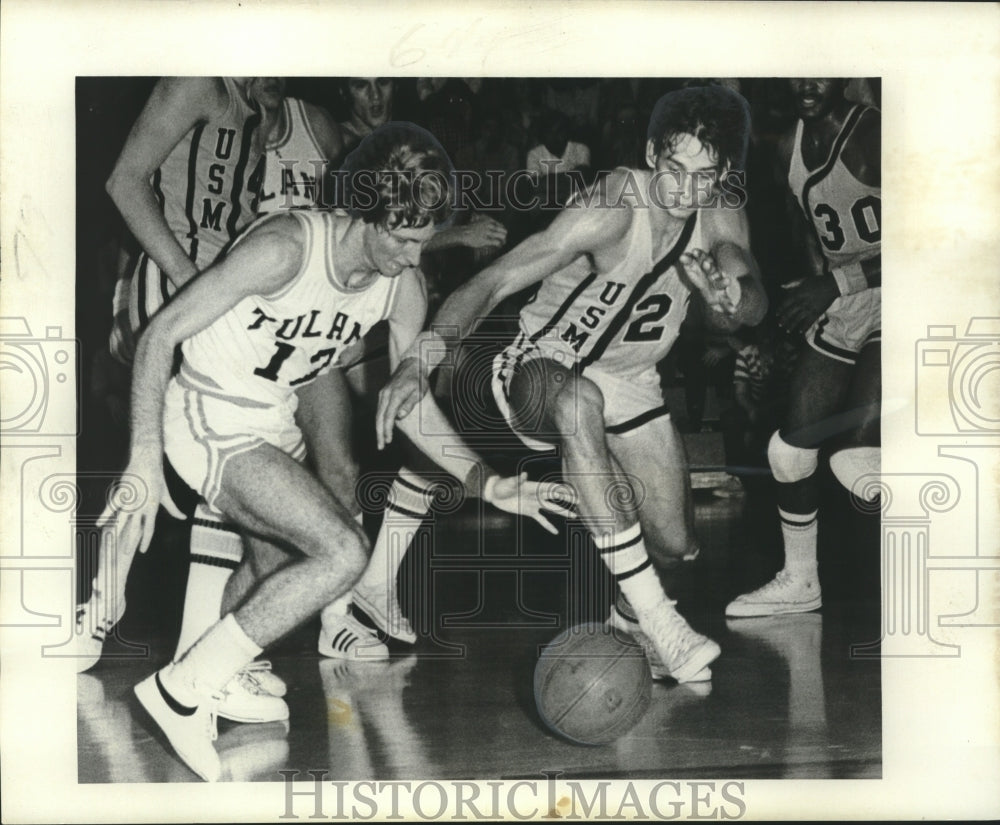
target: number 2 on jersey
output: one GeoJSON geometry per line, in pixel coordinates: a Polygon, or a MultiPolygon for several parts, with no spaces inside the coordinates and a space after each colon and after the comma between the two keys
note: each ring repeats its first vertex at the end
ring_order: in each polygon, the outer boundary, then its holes
{"type": "Polygon", "coordinates": [[[647,326],[662,319],[668,312],[672,303],[670,295],[660,293],[651,295],[637,303],[634,310],[645,313],[630,324],[623,338],[623,342],[645,342],[658,341],[662,338],[664,326],[647,326]]]}

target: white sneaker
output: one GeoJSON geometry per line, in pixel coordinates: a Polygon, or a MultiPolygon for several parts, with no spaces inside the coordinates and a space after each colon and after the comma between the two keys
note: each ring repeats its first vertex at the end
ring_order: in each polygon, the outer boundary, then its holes
{"type": "Polygon", "coordinates": [[[289,719],[289,707],[282,698],[272,695],[263,687],[257,677],[261,671],[253,669],[254,662],[238,672],[222,690],[217,709],[217,715],[236,722],[257,723],[279,722],[289,719]]]}
{"type": "Polygon", "coordinates": [[[389,636],[408,644],[415,644],[417,640],[417,635],[409,621],[400,609],[396,593],[383,590],[368,591],[358,588],[353,591],[353,603],[364,611],[381,630],[389,636]]]}
{"type": "MultiPolygon", "coordinates": [[[[629,635],[642,647],[650,667],[651,676],[655,680],[663,680],[672,676],[660,657],[648,636],[641,630],[640,625],[623,614],[616,605],[612,605],[611,612],[606,623],[608,627],[629,635]]],[[[707,665],[684,681],[689,682],[710,682],[712,678],[712,671],[707,665]]]]}
{"type": "Polygon", "coordinates": [[[75,626],[76,665],[78,673],[83,673],[95,665],[100,659],[106,638],[124,614],[126,605],[124,597],[119,598],[116,605],[109,604],[97,587],[97,579],[93,583],[93,591],[90,599],[85,603],[77,607],[75,626]]]}
{"type": "Polygon", "coordinates": [[[387,646],[379,640],[375,632],[362,624],[351,615],[346,614],[332,618],[322,625],[318,643],[318,652],[326,657],[363,661],[380,661],[390,658],[387,646]]]}
{"type": "Polygon", "coordinates": [[[213,744],[218,737],[215,708],[218,697],[205,697],[205,701],[194,707],[186,707],[169,694],[163,685],[158,671],[135,686],[134,691],[140,702],[165,735],[176,752],[189,768],[206,781],[215,782],[221,777],[221,763],[213,744]]]}
{"type": "Polygon", "coordinates": [[[272,671],[272,663],[267,660],[254,660],[242,670],[248,672],[264,691],[275,697],[284,697],[287,693],[287,686],[283,680],[272,671]]]}
{"type": "Polygon", "coordinates": [[[694,631],[674,607],[675,602],[666,600],[644,617],[640,616],[641,629],[648,638],[649,645],[656,653],[660,667],[670,676],[680,683],[702,679],[701,672],[722,653],[719,645],[712,640],[694,631]]]}
{"type": "Polygon", "coordinates": [[[808,612],[822,607],[821,590],[818,580],[814,578],[796,578],[786,569],[781,569],[773,580],[756,590],[739,596],[727,605],[725,615],[731,617],[749,617],[808,612]]]}

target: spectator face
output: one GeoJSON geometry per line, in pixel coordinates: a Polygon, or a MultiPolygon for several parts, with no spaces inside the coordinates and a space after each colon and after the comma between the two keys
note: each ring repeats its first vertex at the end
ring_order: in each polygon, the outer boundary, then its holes
{"type": "Polygon", "coordinates": [[[653,141],[647,142],[647,161],[654,170],[655,189],[653,205],[665,209],[671,216],[684,219],[698,208],[711,206],[717,194],[718,180],[727,170],[719,170],[717,165],[718,159],[715,151],[701,143],[693,134],[679,134],[672,140],[665,140],[659,156],[655,155],[653,141]]]}
{"type": "Polygon", "coordinates": [[[347,85],[348,95],[351,107],[352,117],[372,130],[386,123],[391,117],[393,90],[393,82],[391,78],[350,78],[347,85]]]}
{"type": "Polygon", "coordinates": [[[843,80],[828,78],[795,78],[790,81],[795,105],[799,117],[806,120],[812,120],[821,118],[829,114],[842,99],[846,84],[843,80]]]}

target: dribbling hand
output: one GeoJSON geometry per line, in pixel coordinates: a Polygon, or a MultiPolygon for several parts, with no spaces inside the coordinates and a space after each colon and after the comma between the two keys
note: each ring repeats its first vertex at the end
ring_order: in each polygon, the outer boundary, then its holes
{"type": "Polygon", "coordinates": [[[575,512],[563,504],[566,493],[566,484],[552,482],[529,482],[526,472],[517,476],[490,479],[484,489],[484,498],[499,509],[514,514],[532,518],[550,533],[557,534],[558,530],[543,513],[557,513],[567,517],[575,517],[575,512]]]}
{"type": "Polygon", "coordinates": [[[181,520],[185,518],[168,493],[163,474],[161,459],[154,460],[132,460],[122,475],[122,482],[129,480],[133,487],[121,483],[109,493],[109,502],[96,524],[104,530],[117,533],[117,553],[131,556],[137,549],[142,554],[147,551],[153,536],[157,513],[161,505],[174,517],[181,520]]]}
{"type": "Polygon", "coordinates": [[[720,269],[714,255],[699,249],[695,249],[680,256],[680,262],[692,284],[696,287],[710,309],[730,317],[734,315],[741,298],[741,288],[738,280],[720,269]]]}

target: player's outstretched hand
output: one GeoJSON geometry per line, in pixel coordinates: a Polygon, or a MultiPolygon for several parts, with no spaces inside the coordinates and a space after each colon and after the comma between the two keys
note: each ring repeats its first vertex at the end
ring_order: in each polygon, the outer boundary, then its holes
{"type": "Polygon", "coordinates": [[[503,224],[491,217],[482,215],[473,215],[468,225],[463,228],[463,244],[473,249],[494,248],[501,246],[506,240],[507,230],[503,224]]]}
{"type": "Polygon", "coordinates": [[[98,527],[117,533],[116,549],[119,554],[130,555],[137,550],[141,553],[147,552],[153,535],[157,513],[161,505],[174,517],[182,520],[184,516],[168,494],[163,474],[161,458],[152,459],[139,457],[131,460],[122,475],[122,481],[109,493],[109,502],[98,521],[98,527]]]}
{"type": "Polygon", "coordinates": [[[807,277],[788,289],[788,294],[778,311],[777,319],[780,327],[792,333],[803,333],[827,310],[840,293],[833,277],[807,277]]]}
{"type": "Polygon", "coordinates": [[[738,279],[724,272],[719,266],[713,255],[700,249],[695,249],[680,256],[680,262],[692,284],[696,287],[711,310],[730,316],[734,314],[741,298],[741,289],[738,279]]]}
{"type": "Polygon", "coordinates": [[[493,477],[487,481],[484,491],[484,498],[499,509],[514,514],[532,518],[550,533],[557,534],[558,530],[543,513],[554,513],[569,517],[575,516],[575,512],[565,505],[566,484],[552,482],[529,482],[527,473],[523,473],[518,476],[502,477],[493,477]]]}
{"type": "Polygon", "coordinates": [[[376,414],[376,432],[377,448],[381,450],[392,441],[394,427],[397,420],[404,418],[410,413],[428,387],[427,377],[417,357],[411,357],[403,360],[380,393],[376,414]]]}

